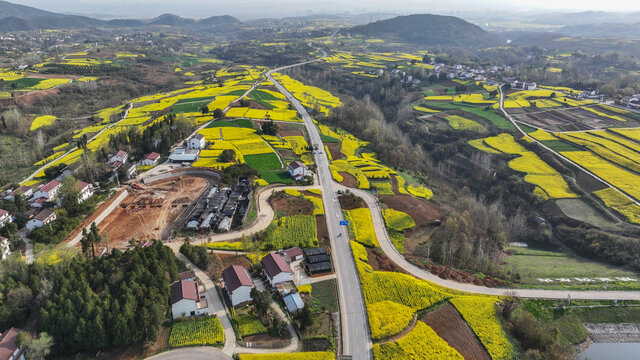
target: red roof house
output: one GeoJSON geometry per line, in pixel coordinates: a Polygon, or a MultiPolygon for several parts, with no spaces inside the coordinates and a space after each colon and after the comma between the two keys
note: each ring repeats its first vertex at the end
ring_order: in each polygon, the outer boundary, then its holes
{"type": "Polygon", "coordinates": [[[222,273],[225,289],[231,301],[233,307],[243,303],[248,302],[252,300],[250,293],[253,286],[253,284],[246,269],[238,265],[232,265],[225,269],[222,273]]]}
{"type": "Polygon", "coordinates": [[[281,283],[287,281],[293,281],[294,279],[293,272],[282,256],[276,253],[270,253],[261,260],[262,265],[264,273],[269,281],[269,282],[273,288],[276,284],[281,283]]]}

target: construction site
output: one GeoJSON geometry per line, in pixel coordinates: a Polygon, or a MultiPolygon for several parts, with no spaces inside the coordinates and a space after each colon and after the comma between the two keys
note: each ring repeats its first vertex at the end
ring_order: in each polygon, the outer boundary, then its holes
{"type": "Polygon", "coordinates": [[[185,222],[203,194],[216,185],[213,178],[189,175],[184,175],[162,180],[145,185],[131,184],[129,194],[114,211],[109,214],[100,224],[101,233],[108,236],[110,247],[125,248],[131,245],[130,240],[134,240],[136,244],[153,239],[166,239],[171,236],[173,230],[181,227],[185,222]]]}

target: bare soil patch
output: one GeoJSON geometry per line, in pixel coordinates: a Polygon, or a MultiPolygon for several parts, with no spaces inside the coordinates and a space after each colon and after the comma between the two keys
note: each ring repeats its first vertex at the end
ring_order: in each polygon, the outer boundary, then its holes
{"type": "Polygon", "coordinates": [[[425,200],[420,199],[407,195],[403,194],[394,196],[386,195],[380,197],[384,204],[393,209],[407,213],[412,217],[418,226],[422,226],[434,223],[434,222],[442,220],[442,215],[437,207],[425,200]]]}
{"type": "Polygon", "coordinates": [[[384,271],[404,273],[406,272],[403,269],[399,267],[393,262],[378,248],[366,248],[368,258],[368,262],[372,267],[375,271],[384,271]]]}
{"type": "Polygon", "coordinates": [[[124,191],[119,191],[108,200],[100,204],[92,214],[84,219],[79,226],[70,233],[67,237],[64,242],[65,243],[70,241],[81,232],[85,228],[95,221],[97,217],[101,215],[121,194],[124,191]]]}
{"type": "Polygon", "coordinates": [[[304,136],[305,134],[303,129],[301,125],[296,125],[279,123],[280,128],[279,133],[282,136],[304,136]]]}
{"type": "Polygon", "coordinates": [[[392,191],[397,195],[399,194],[398,187],[398,183],[396,175],[391,175],[391,179],[392,191]]]}
{"type": "Polygon", "coordinates": [[[326,248],[330,248],[330,240],[327,226],[326,222],[326,218],[323,214],[318,216],[316,216],[317,236],[319,243],[320,247],[326,248]]]}
{"type": "Polygon", "coordinates": [[[342,159],[346,157],[340,150],[340,143],[325,143],[325,144],[329,150],[330,153],[333,160],[338,160],[342,159]]]}
{"type": "Polygon", "coordinates": [[[576,182],[580,188],[584,190],[585,192],[589,193],[606,188],[607,186],[584,172],[580,171],[576,177],[576,182]]]}
{"type": "Polygon", "coordinates": [[[273,195],[269,200],[270,205],[276,213],[282,213],[286,216],[297,215],[309,215],[313,214],[314,206],[310,201],[301,198],[288,195],[281,197],[278,195],[273,195]]]}
{"type": "Polygon", "coordinates": [[[179,224],[177,223],[186,211],[207,187],[207,181],[203,178],[191,176],[183,176],[178,178],[161,181],[150,185],[145,190],[132,192],[102,223],[99,227],[102,233],[108,234],[111,241],[109,246],[121,248],[126,248],[130,239],[142,240],[157,239],[163,239],[179,224]]]}
{"type": "Polygon", "coordinates": [[[285,339],[273,337],[267,334],[258,334],[256,335],[247,336],[243,338],[243,342],[250,343],[252,344],[252,347],[261,348],[273,349],[285,347],[290,344],[290,339],[285,339]]]}
{"type": "Polygon", "coordinates": [[[217,279],[221,277],[223,270],[232,265],[239,265],[245,268],[245,269],[249,269],[251,265],[248,259],[243,255],[238,255],[232,252],[226,253],[215,252],[211,255],[218,261],[220,265],[213,273],[213,279],[217,279]]]}
{"type": "Polygon", "coordinates": [[[489,355],[471,329],[458,312],[453,306],[448,303],[425,315],[420,319],[428,324],[435,332],[461,354],[466,360],[491,360],[489,355]]]}
{"type": "Polygon", "coordinates": [[[343,210],[352,210],[358,208],[367,208],[367,206],[365,202],[360,198],[352,194],[346,194],[338,196],[338,199],[343,210]]]}
{"type": "Polygon", "coordinates": [[[433,264],[434,263],[421,263],[415,260],[412,256],[408,255],[407,258],[437,276],[443,279],[452,280],[465,283],[471,283],[478,286],[497,287],[505,286],[506,284],[501,281],[488,276],[482,279],[477,278],[474,274],[459,270],[451,267],[433,264]]]}
{"type": "Polygon", "coordinates": [[[341,183],[343,185],[350,187],[357,187],[357,181],[355,177],[348,173],[344,172],[340,172],[339,174],[343,177],[343,181],[339,183],[341,183]]]}

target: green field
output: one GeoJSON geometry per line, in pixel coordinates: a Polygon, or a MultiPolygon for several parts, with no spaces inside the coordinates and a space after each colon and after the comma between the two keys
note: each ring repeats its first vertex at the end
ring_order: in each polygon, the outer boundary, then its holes
{"type": "Polygon", "coordinates": [[[282,100],[269,93],[259,90],[253,90],[248,96],[253,99],[260,100],[282,100]]]}
{"type": "Polygon", "coordinates": [[[189,113],[200,113],[202,108],[210,103],[211,99],[201,101],[197,101],[181,103],[176,103],[172,108],[172,114],[189,113]]]}
{"type": "Polygon", "coordinates": [[[495,125],[502,130],[514,130],[513,125],[505,118],[494,111],[493,109],[485,110],[485,107],[480,107],[462,103],[438,102],[430,102],[425,105],[430,108],[444,111],[449,110],[460,110],[475,115],[495,125]]]}
{"type": "Polygon", "coordinates": [[[4,88],[7,92],[8,91],[15,89],[23,89],[31,87],[36,85],[40,83],[43,79],[37,78],[22,78],[17,80],[5,81],[4,84],[4,88]]]}
{"type": "Polygon", "coordinates": [[[539,141],[543,144],[547,146],[553,150],[558,152],[571,151],[578,151],[582,150],[568,143],[561,140],[545,140],[543,141],[539,141]]]}
{"type": "Polygon", "coordinates": [[[235,120],[230,120],[232,121],[224,120],[219,120],[211,122],[207,127],[208,128],[231,127],[244,127],[252,129],[254,128],[253,123],[251,120],[247,119],[237,119],[235,120]]]}
{"type": "Polygon", "coordinates": [[[244,156],[245,163],[255,169],[259,171],[259,176],[271,184],[272,183],[292,184],[293,181],[288,173],[282,170],[282,166],[276,154],[272,153],[267,154],[251,155],[244,156]]]}
{"type": "Polygon", "coordinates": [[[578,198],[579,199],[562,199],[554,200],[562,212],[568,217],[593,225],[606,230],[617,231],[617,225],[603,217],[597,210],[583,200],[578,198]]]}
{"type": "Polygon", "coordinates": [[[338,306],[336,288],[335,279],[330,279],[332,280],[323,281],[312,285],[312,290],[311,295],[313,304],[320,304],[325,307],[328,311],[333,313],[338,311],[338,306]]]}
{"type": "Polygon", "coordinates": [[[615,281],[608,283],[607,288],[640,288],[640,281],[630,282],[617,281],[615,277],[627,277],[640,280],[640,274],[612,266],[581,258],[566,251],[549,251],[530,248],[508,247],[506,249],[515,251],[514,255],[506,256],[503,260],[507,269],[514,271],[521,275],[521,284],[527,287],[552,288],[556,287],[597,288],[605,286],[606,283],[595,278],[609,278],[615,281]],[[574,278],[591,278],[594,282],[580,282],[574,278]],[[554,280],[550,283],[538,281],[538,278],[554,280]],[[558,278],[566,278],[572,280],[569,282],[559,282],[558,278]]]}

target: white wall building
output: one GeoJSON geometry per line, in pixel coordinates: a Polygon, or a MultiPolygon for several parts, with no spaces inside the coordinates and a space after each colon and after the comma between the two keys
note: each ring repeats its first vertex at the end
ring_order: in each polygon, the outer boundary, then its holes
{"type": "Polygon", "coordinates": [[[41,227],[47,224],[56,219],[57,216],[55,212],[49,209],[44,209],[31,219],[27,222],[26,227],[28,231],[32,231],[37,228],[41,227]]]}
{"type": "Polygon", "coordinates": [[[308,169],[305,164],[299,161],[295,161],[290,163],[289,163],[287,167],[287,170],[292,178],[296,180],[302,180],[307,174],[308,169]]]}
{"type": "Polygon", "coordinates": [[[231,301],[232,305],[234,307],[240,304],[252,301],[250,293],[252,288],[254,287],[252,282],[246,269],[238,265],[231,265],[223,271],[222,276],[224,283],[224,288],[231,301]]]}
{"type": "Polygon", "coordinates": [[[196,134],[196,135],[189,139],[187,143],[188,150],[189,149],[204,149],[206,142],[205,137],[201,134],[196,134]]]}
{"type": "Polygon", "coordinates": [[[180,280],[171,285],[170,303],[172,308],[172,314],[174,320],[182,317],[199,316],[207,313],[208,308],[206,299],[200,293],[200,288],[197,282],[189,280],[180,280]]]}
{"type": "Polygon", "coordinates": [[[3,260],[7,258],[10,254],[10,250],[9,241],[7,238],[0,236],[0,260],[3,260]]]}
{"type": "Polygon", "coordinates": [[[1,209],[0,210],[0,228],[4,227],[7,224],[12,221],[12,219],[8,211],[1,209]]]}
{"type": "Polygon", "coordinates": [[[54,200],[61,188],[62,184],[56,180],[53,180],[43,186],[34,193],[33,199],[38,199],[43,198],[47,200],[45,201],[50,201],[54,200]]]}
{"type": "Polygon", "coordinates": [[[282,256],[276,253],[270,253],[261,260],[262,264],[264,273],[273,288],[277,284],[288,281],[294,281],[294,276],[293,272],[282,256]]]}
{"type": "Polygon", "coordinates": [[[112,163],[121,162],[119,163],[124,163],[126,162],[128,158],[128,154],[127,152],[123,150],[119,150],[115,155],[110,158],[109,162],[112,163]]]}

